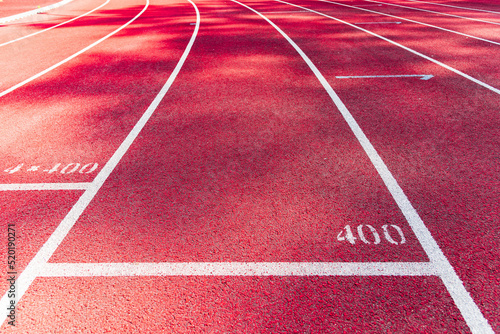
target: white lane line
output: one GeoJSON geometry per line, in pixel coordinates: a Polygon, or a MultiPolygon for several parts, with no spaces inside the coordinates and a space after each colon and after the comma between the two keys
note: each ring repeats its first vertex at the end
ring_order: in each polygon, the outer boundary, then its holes
{"type": "Polygon", "coordinates": [[[368,24],[400,24],[403,22],[359,22],[357,23],[353,23],[357,25],[368,24]]]}
{"type": "Polygon", "coordinates": [[[441,62],[412,49],[396,42],[387,38],[372,32],[356,25],[331,16],[308,8],[291,3],[280,0],[275,0],[275,1],[283,3],[299,8],[304,9],[317,14],[331,19],[341,23],[345,24],[388,42],[432,62],[457,74],[485,88],[500,95],[500,89],[494,87],[477,79],[441,62]]]}
{"type": "Polygon", "coordinates": [[[39,8],[29,11],[6,17],[0,18],[0,25],[15,20],[23,18],[29,16],[38,14],[39,12],[43,12],[60,7],[73,1],[74,0],[64,0],[57,3],[40,8],[39,8]]]}
{"type": "Polygon", "coordinates": [[[403,78],[420,77],[420,80],[428,80],[435,76],[431,75],[372,75],[370,76],[336,76],[337,79],[344,79],[363,78],[403,78]]]}
{"type": "Polygon", "coordinates": [[[500,14],[500,12],[493,11],[480,9],[474,8],[464,7],[451,5],[438,3],[428,2],[426,1],[408,0],[406,1],[410,1],[420,3],[425,3],[434,5],[438,5],[443,6],[455,8],[464,9],[468,10],[486,12],[496,14],[500,14]]]}
{"type": "MultiPolygon", "coordinates": [[[[470,295],[466,290],[462,282],[445,256],[420,217],[393,176],[354,118],[336,93],[315,65],[292,39],[269,19],[254,9],[235,0],[231,0],[254,12],[265,20],[277,30],[294,48],[300,55],[310,68],[321,83],[351,129],[375,168],[397,204],[430,260],[434,265],[439,274],[469,327],[473,333],[493,333],[492,329],[473,300],[470,295]]],[[[304,7],[293,5],[298,8],[309,10],[304,7]]],[[[285,1],[275,0],[279,2],[289,4],[285,1]]]]}
{"type": "Polygon", "coordinates": [[[40,277],[86,277],[103,276],[434,276],[438,275],[438,271],[431,263],[413,262],[373,262],[369,263],[341,262],[187,262],[183,263],[46,263],[39,274],[40,277]]]}
{"type": "Polygon", "coordinates": [[[102,38],[70,56],[50,67],[42,71],[19,83],[4,91],[0,92],[0,98],[25,85],[30,82],[55,69],[73,59],[114,35],[126,27],[140,16],[147,7],[147,4],[144,9],[137,15],[132,19],[125,24],[120,27],[102,38]]]}
{"type": "Polygon", "coordinates": [[[304,10],[300,10],[298,11],[278,11],[264,12],[262,13],[269,14],[273,14],[290,13],[301,13],[308,12],[304,10]]]}
{"type": "Polygon", "coordinates": [[[4,43],[0,44],[0,47],[19,41],[39,34],[53,29],[76,20],[87,15],[88,15],[97,10],[108,4],[110,0],[107,0],[106,2],[97,7],[92,10],[85,13],[79,16],[69,20],[56,25],[37,32],[18,38],[4,43]]]}
{"type": "MultiPolygon", "coordinates": [[[[164,97],[172,84],[183,65],[189,53],[197,35],[200,23],[200,15],[197,7],[191,0],[187,0],[192,4],[195,9],[197,18],[197,23],[190,40],[185,50],[173,71],[163,87],[117,150],[99,173],[91,184],[68,213],[48,239],[29,263],[16,281],[17,285],[17,301],[19,301],[32,283],[39,275],[50,258],[86,208],[93,199],[101,187],[128,150],[164,97]]],[[[0,300],[0,310],[6,310],[9,300],[6,292],[0,300]]],[[[149,5],[149,0],[146,0],[146,5],[143,10],[132,19],[128,24],[139,17],[146,9],[149,5]]],[[[6,319],[7,315],[5,312],[5,317],[0,319],[0,324],[6,319]]]]}
{"type": "MultiPolygon", "coordinates": [[[[456,31],[429,24],[414,20],[408,19],[401,17],[389,14],[384,13],[363,8],[355,6],[348,5],[341,3],[332,1],[324,0],[319,0],[319,1],[333,4],[337,5],[356,9],[377,14],[391,17],[418,24],[430,27],[444,31],[452,33],[482,41],[500,46],[500,42],[497,42],[486,39],[479,37],[456,31]]],[[[360,24],[359,22],[354,24],[360,24]]]]}
{"type": "Polygon", "coordinates": [[[407,8],[413,10],[427,12],[441,15],[459,18],[469,20],[476,21],[489,24],[500,25],[500,23],[478,19],[462,16],[456,15],[440,12],[428,10],[423,9],[415,7],[400,5],[391,3],[387,3],[373,0],[363,0],[365,1],[383,4],[386,5],[399,7],[403,8],[407,8]]]}
{"type": "Polygon", "coordinates": [[[37,190],[84,190],[88,189],[91,183],[86,183],[82,182],[80,183],[32,183],[10,184],[0,184],[0,191],[16,191],[37,190]]]}

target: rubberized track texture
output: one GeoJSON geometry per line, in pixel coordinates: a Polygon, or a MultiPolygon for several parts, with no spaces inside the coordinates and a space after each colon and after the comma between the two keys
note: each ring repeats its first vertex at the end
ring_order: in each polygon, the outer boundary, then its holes
{"type": "MultiPolygon", "coordinates": [[[[76,0],[57,8],[0,26],[0,202],[0,278],[3,333],[491,333],[500,332],[499,214],[500,184],[499,88],[500,6],[487,1],[307,0],[266,1],[172,0],[76,0]]],[[[12,12],[30,10],[9,3],[12,12]]]]}

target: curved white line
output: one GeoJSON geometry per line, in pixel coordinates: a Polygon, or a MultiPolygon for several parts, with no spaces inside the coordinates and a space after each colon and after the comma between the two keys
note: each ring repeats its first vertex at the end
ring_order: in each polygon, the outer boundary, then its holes
{"type": "Polygon", "coordinates": [[[275,1],[283,3],[299,8],[304,9],[317,14],[334,20],[341,23],[345,24],[388,42],[412,53],[430,61],[459,75],[475,83],[480,85],[485,88],[489,89],[491,91],[500,95],[500,89],[494,87],[477,79],[454,68],[410,48],[396,42],[387,38],[353,24],[320,12],[301,6],[291,3],[280,0],[275,0],[275,1]]]}
{"type": "Polygon", "coordinates": [[[450,14],[434,11],[422,9],[414,7],[407,6],[388,3],[372,0],[365,0],[363,1],[378,3],[393,6],[404,8],[408,8],[408,9],[426,12],[442,15],[459,18],[469,20],[481,22],[489,24],[500,25],[500,23],[477,19],[472,18],[468,17],[450,14]]]}
{"type": "MultiPolygon", "coordinates": [[[[310,59],[290,37],[269,19],[254,9],[235,0],[230,0],[249,9],[264,19],[278,31],[293,47],[299,54],[309,67],[320,82],[338,109],[375,168],[415,234],[419,242],[425,251],[436,270],[473,333],[493,333],[492,329],[471,297],[465,288],[462,282],[434,239],[417,212],[388,168],[360,127],[352,115],[328,82],[310,59]]],[[[287,2],[275,0],[283,3],[287,2]]]]}
{"type": "Polygon", "coordinates": [[[146,10],[149,5],[149,0],[147,0],[147,3],[140,13],[138,14],[132,19],[117,29],[88,46],[63,60],[48,68],[19,83],[6,90],[0,92],[0,98],[25,85],[30,82],[55,69],[60,66],[73,59],[85,52],[112,36],[126,27],[134,21],[146,10]]]}
{"type": "Polygon", "coordinates": [[[51,27],[22,37],[0,44],[0,47],[19,41],[39,34],[53,29],[76,20],[89,14],[101,8],[107,4],[108,4],[110,0],[107,0],[106,2],[97,7],[92,10],[70,20],[63,22],[51,27]]]}
{"type": "Polygon", "coordinates": [[[402,17],[384,13],[371,10],[355,6],[348,5],[341,3],[332,1],[324,0],[319,0],[319,1],[347,7],[356,9],[377,14],[391,17],[403,20],[422,25],[437,29],[456,34],[464,36],[470,38],[482,41],[500,46],[500,42],[497,42],[482,38],[467,34],[448,29],[433,25],[414,20],[408,19],[402,17]]]}
{"type": "MultiPolygon", "coordinates": [[[[165,84],[147,109],[117,150],[96,177],[58,226],[48,239],[29,263],[16,281],[17,285],[16,296],[18,302],[27,290],[34,280],[42,274],[44,267],[52,255],[69,232],[83,212],[93,199],[101,187],[130,147],[154,112],[168,91],[182,67],[193,45],[199,30],[200,22],[200,14],[198,8],[191,0],[187,0],[192,4],[196,12],[197,20],[196,25],[190,40],[185,50],[165,84]]],[[[0,310],[6,310],[9,301],[7,292],[5,293],[0,300],[0,310]]],[[[1,319],[2,323],[8,315],[4,312],[1,319]]],[[[148,0],[145,8],[150,4],[148,0]]]]}
{"type": "Polygon", "coordinates": [[[410,1],[420,3],[425,3],[435,5],[437,5],[449,7],[463,9],[475,11],[488,12],[486,13],[500,14],[500,12],[493,11],[480,9],[475,8],[471,8],[458,6],[443,4],[439,3],[435,3],[426,1],[408,0],[406,1],[410,1]]]}
{"type": "Polygon", "coordinates": [[[73,1],[74,0],[64,0],[57,3],[40,8],[10,16],[8,17],[0,18],[0,24],[4,24],[11,21],[23,18],[28,16],[35,15],[42,11],[46,11],[60,7],[73,1]]]}

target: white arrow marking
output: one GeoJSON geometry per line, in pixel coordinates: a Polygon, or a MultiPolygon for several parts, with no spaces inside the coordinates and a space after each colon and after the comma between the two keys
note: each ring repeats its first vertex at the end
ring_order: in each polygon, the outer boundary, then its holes
{"type": "Polygon", "coordinates": [[[358,25],[365,24],[400,24],[403,22],[362,22],[358,23],[353,23],[358,25]]]}
{"type": "Polygon", "coordinates": [[[342,79],[361,78],[387,78],[416,77],[421,77],[421,80],[428,80],[434,76],[432,75],[378,75],[374,76],[336,76],[337,79],[342,79]]]}

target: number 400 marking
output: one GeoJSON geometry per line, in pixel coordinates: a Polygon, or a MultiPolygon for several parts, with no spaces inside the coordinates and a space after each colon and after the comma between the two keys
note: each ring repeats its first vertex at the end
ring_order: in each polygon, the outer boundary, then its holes
{"type": "MultiPolygon", "coordinates": [[[[368,225],[358,225],[357,229],[357,233],[360,240],[366,244],[380,244],[381,240],[380,236],[376,229],[372,226],[367,224],[368,225]],[[363,228],[366,226],[371,233],[373,237],[373,242],[367,239],[364,233],[363,228]]],[[[399,226],[395,225],[383,225],[382,227],[385,240],[392,244],[396,245],[400,245],[406,243],[406,240],[404,236],[403,232],[399,226]],[[399,242],[394,239],[391,235],[389,231],[389,227],[392,227],[399,235],[399,242]]],[[[348,240],[351,244],[355,244],[355,242],[358,238],[354,236],[352,231],[350,225],[346,225],[342,231],[337,235],[337,240],[342,241],[348,240]]]]}

